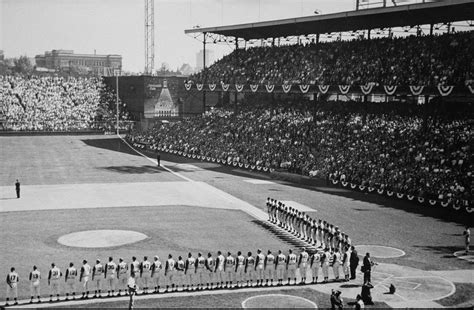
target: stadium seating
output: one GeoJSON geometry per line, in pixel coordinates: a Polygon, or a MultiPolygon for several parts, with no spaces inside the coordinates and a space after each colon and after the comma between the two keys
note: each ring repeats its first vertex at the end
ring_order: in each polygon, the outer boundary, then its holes
{"type": "MultiPolygon", "coordinates": [[[[309,106],[292,104],[274,109],[262,107],[248,107],[237,112],[221,109],[216,109],[201,116],[168,124],[159,124],[148,132],[134,133],[128,138],[132,141],[150,143],[151,147],[191,154],[200,158],[215,158],[218,162],[233,163],[242,166],[257,166],[266,169],[278,169],[314,177],[330,178],[337,181],[348,182],[362,186],[411,196],[463,204],[472,202],[472,143],[473,131],[468,119],[439,119],[434,116],[405,115],[394,113],[377,113],[369,111],[360,112],[360,103],[331,103],[312,114],[309,106]]],[[[378,104],[372,104],[375,110],[381,109],[378,104]]]]}
{"type": "MultiPolygon", "coordinates": [[[[0,115],[2,119],[3,130],[22,130],[63,131],[93,129],[104,129],[111,126],[115,120],[115,96],[107,90],[98,78],[69,78],[46,76],[33,76],[29,77],[17,76],[0,76],[0,115]]],[[[126,107],[123,103],[121,107],[121,120],[129,119],[126,107]]]]}
{"type": "MultiPolygon", "coordinates": [[[[214,84],[218,83],[245,84],[275,84],[279,85],[285,83],[298,84],[337,85],[366,85],[372,83],[383,85],[422,85],[427,86],[450,85],[464,85],[472,82],[474,77],[472,59],[474,52],[474,31],[436,36],[412,36],[405,38],[384,38],[368,40],[338,41],[327,43],[265,47],[256,47],[238,50],[224,57],[206,70],[206,82],[214,84]]],[[[191,82],[204,83],[204,74],[201,72],[189,78],[191,82]]]]}

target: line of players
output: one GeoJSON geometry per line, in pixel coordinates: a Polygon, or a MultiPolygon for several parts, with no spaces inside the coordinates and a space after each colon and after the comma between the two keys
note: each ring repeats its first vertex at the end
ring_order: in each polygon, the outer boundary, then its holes
{"type": "Polygon", "coordinates": [[[338,249],[341,251],[351,246],[352,242],[348,235],[340,231],[338,227],[320,219],[317,221],[306,214],[290,206],[286,206],[283,202],[268,197],[266,203],[269,220],[271,223],[275,224],[292,233],[297,237],[309,243],[310,244],[324,249],[327,248],[331,251],[338,249]]]}
{"type": "MultiPolygon", "coordinates": [[[[323,283],[328,282],[329,276],[329,268],[332,267],[335,281],[339,280],[341,269],[347,282],[349,278],[349,260],[350,254],[347,250],[340,254],[338,249],[315,252],[312,256],[303,248],[298,257],[290,248],[287,256],[280,250],[274,255],[269,249],[266,255],[259,249],[254,257],[250,251],[245,257],[239,250],[235,258],[229,251],[225,257],[220,250],[215,258],[209,252],[206,259],[200,252],[195,258],[190,252],[185,260],[180,255],[176,261],[170,253],[166,261],[162,262],[158,256],[154,257],[153,261],[149,261],[146,255],[140,263],[136,258],[132,256],[132,262],[128,265],[121,257],[118,264],[114,262],[113,257],[109,257],[108,261],[104,266],[98,258],[95,265],[91,267],[85,259],[79,270],[71,262],[65,272],[63,280],[63,272],[53,263],[47,277],[50,294],[50,303],[56,296],[56,301],[60,301],[61,283],[65,282],[65,300],[76,299],[76,285],[82,286],[82,294],[81,299],[93,298],[103,298],[102,289],[106,287],[108,297],[119,296],[128,294],[127,286],[131,277],[142,287],[142,294],[175,292],[181,287],[181,291],[210,290],[225,288],[238,288],[245,287],[283,285],[297,284],[297,272],[301,278],[301,286],[308,283],[317,284],[320,268],[324,279],[323,283]],[[92,282],[95,287],[92,294],[92,282]],[[160,292],[160,287],[165,289],[160,292]]],[[[37,303],[41,302],[40,289],[41,273],[35,265],[29,275],[29,280],[31,288],[31,304],[37,297],[37,303]]],[[[7,292],[6,307],[10,296],[17,305],[17,286],[20,278],[13,267],[7,277],[7,292]]]]}

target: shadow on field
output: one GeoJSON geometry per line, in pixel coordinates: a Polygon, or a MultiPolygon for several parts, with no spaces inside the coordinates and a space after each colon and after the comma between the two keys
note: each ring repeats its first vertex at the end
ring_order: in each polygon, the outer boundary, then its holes
{"type": "Polygon", "coordinates": [[[164,171],[158,167],[154,166],[146,165],[142,166],[114,166],[102,167],[98,168],[101,169],[113,172],[128,174],[145,174],[160,173],[164,171]]]}
{"type": "MultiPolygon", "coordinates": [[[[307,189],[333,195],[374,204],[384,208],[391,208],[426,217],[431,217],[446,222],[452,222],[464,225],[470,224],[473,220],[474,216],[468,214],[464,211],[456,211],[450,208],[433,207],[422,205],[402,199],[385,197],[378,194],[372,194],[346,189],[338,186],[334,186],[328,182],[322,179],[300,177],[296,175],[287,173],[281,173],[281,176],[274,179],[267,173],[254,172],[213,163],[205,162],[198,160],[161,152],[161,159],[179,164],[191,164],[202,169],[243,177],[265,180],[272,180],[284,185],[307,189]],[[291,179],[299,179],[295,182],[291,179]]],[[[126,153],[131,155],[140,156],[118,138],[113,139],[109,137],[101,139],[87,139],[81,140],[86,144],[93,147],[126,153]]],[[[171,167],[173,171],[179,172],[196,171],[196,169],[191,169],[184,166],[171,167]]],[[[156,153],[149,151],[139,151],[155,159],[156,153]]],[[[370,211],[367,209],[360,209],[361,212],[370,211]]]]}
{"type": "Polygon", "coordinates": [[[453,252],[459,251],[464,249],[458,246],[432,246],[418,245],[414,245],[415,248],[419,248],[432,253],[443,258],[451,258],[455,257],[453,252]]]}

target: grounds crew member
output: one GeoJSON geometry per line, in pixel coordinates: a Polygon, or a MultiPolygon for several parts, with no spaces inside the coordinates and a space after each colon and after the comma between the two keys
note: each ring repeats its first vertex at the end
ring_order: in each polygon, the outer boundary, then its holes
{"type": "Polygon", "coordinates": [[[76,278],[78,274],[77,271],[72,262],[70,262],[69,266],[70,267],[66,269],[65,279],[66,287],[66,300],[70,299],[69,298],[69,294],[71,294],[74,300],[76,299],[75,294],[76,278]]]}
{"type": "Polygon", "coordinates": [[[33,271],[29,273],[29,277],[31,288],[31,298],[30,303],[33,303],[34,296],[37,296],[37,302],[41,304],[40,295],[40,284],[41,274],[39,270],[38,270],[36,266],[33,266],[33,271]]]}
{"type": "Polygon", "coordinates": [[[53,300],[53,296],[55,293],[57,297],[57,301],[59,301],[60,289],[60,278],[62,274],[59,268],[53,263],[52,262],[51,267],[51,268],[48,275],[48,284],[50,287],[50,302],[54,301],[53,300]]]}

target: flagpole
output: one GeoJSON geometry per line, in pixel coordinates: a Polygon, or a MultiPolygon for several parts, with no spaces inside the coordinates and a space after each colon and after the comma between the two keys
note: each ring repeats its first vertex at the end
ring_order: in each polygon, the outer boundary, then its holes
{"type": "Polygon", "coordinates": [[[116,111],[116,130],[118,136],[119,134],[119,98],[118,81],[118,74],[116,74],[116,111]]]}

